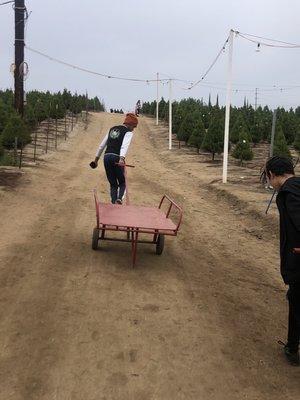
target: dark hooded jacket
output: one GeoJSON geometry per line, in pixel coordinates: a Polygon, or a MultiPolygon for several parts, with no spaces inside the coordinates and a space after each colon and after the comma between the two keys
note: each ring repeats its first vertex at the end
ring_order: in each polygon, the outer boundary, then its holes
{"type": "Polygon", "coordinates": [[[276,201],[280,216],[280,245],[281,267],[281,272],[283,279],[286,284],[300,283],[300,254],[295,254],[293,251],[294,248],[300,248],[300,177],[291,177],[283,184],[278,193],[276,201]]]}

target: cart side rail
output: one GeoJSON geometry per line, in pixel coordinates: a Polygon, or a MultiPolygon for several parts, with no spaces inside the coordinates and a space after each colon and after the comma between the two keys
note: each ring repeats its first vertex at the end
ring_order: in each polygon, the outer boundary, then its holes
{"type": "Polygon", "coordinates": [[[98,229],[100,225],[99,216],[99,203],[100,205],[96,189],[93,189],[95,205],[96,213],[97,227],[98,229]]]}
{"type": "Polygon", "coordinates": [[[166,214],[166,218],[169,218],[170,212],[171,214],[172,209],[176,209],[178,216],[178,220],[177,225],[175,231],[175,233],[177,233],[181,224],[182,220],[183,212],[182,208],[173,201],[169,196],[165,194],[162,198],[159,204],[158,208],[161,209],[163,204],[166,202],[170,202],[169,203],[168,209],[166,214]]]}

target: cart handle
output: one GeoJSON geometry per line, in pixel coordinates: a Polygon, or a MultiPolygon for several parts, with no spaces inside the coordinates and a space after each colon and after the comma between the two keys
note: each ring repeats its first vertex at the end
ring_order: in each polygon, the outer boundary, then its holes
{"type": "Polygon", "coordinates": [[[168,210],[166,214],[166,218],[168,218],[172,209],[172,207],[176,208],[179,213],[179,218],[175,232],[177,233],[182,221],[183,212],[182,208],[175,203],[169,196],[165,194],[162,198],[161,200],[158,208],[161,209],[162,205],[166,199],[170,204],[168,210]]]}
{"type": "Polygon", "coordinates": [[[114,164],[122,167],[128,167],[135,168],[135,166],[133,165],[122,163],[118,163],[120,162],[114,164]]]}

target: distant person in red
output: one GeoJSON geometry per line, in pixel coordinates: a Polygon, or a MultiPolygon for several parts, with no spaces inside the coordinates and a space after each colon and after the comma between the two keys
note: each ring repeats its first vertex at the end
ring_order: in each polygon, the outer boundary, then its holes
{"type": "Polygon", "coordinates": [[[122,200],[126,189],[124,172],[124,168],[116,164],[124,164],[126,155],[133,136],[133,130],[138,126],[138,119],[134,113],[127,113],[123,125],[113,126],[105,136],[97,149],[95,160],[89,164],[92,168],[96,168],[101,155],[105,148],[104,161],[104,165],[106,173],[110,186],[111,202],[114,204],[122,204],[122,200]]]}
{"type": "Polygon", "coordinates": [[[141,102],[139,99],[136,104],[135,110],[135,114],[138,116],[140,114],[141,106],[141,102]]]}

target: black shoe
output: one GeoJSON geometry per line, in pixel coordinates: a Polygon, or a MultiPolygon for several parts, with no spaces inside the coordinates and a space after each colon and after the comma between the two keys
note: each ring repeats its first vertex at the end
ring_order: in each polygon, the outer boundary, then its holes
{"type": "Polygon", "coordinates": [[[292,352],[288,346],[289,345],[285,345],[284,349],[284,353],[289,363],[294,366],[299,366],[300,364],[299,355],[299,351],[293,352],[292,352]]]}
{"type": "Polygon", "coordinates": [[[122,205],[122,200],[121,199],[117,199],[116,202],[116,204],[122,205]]]}
{"type": "Polygon", "coordinates": [[[288,362],[293,366],[298,366],[300,365],[299,352],[298,350],[295,351],[291,349],[288,345],[289,344],[284,344],[283,342],[279,341],[278,343],[284,346],[284,354],[288,362]]]}

